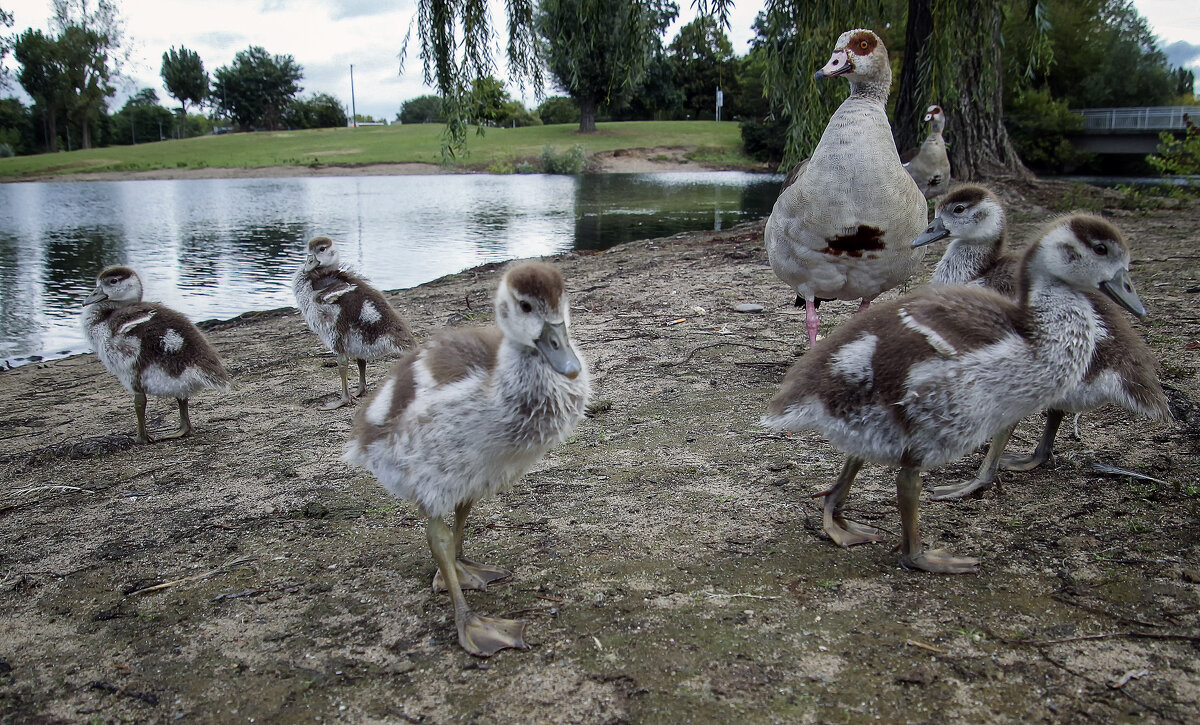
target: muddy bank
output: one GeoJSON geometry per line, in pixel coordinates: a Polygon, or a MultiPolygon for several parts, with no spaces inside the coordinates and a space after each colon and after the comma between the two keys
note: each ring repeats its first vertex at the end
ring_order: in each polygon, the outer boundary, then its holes
{"type": "MultiPolygon", "coordinates": [[[[478,660],[457,649],[448,600],[429,589],[434,569],[416,513],[338,459],[352,411],[319,412],[336,387],[336,368],[293,309],[264,312],[203,326],[235,376],[234,392],[193,399],[193,439],[135,447],[131,399],[91,354],[0,373],[0,716],[7,722],[264,722],[706,722],[719,719],[756,722],[1194,720],[1200,709],[1197,639],[1200,635],[1200,443],[1198,207],[1129,214],[1111,193],[1049,185],[1005,189],[1017,241],[1063,206],[1107,206],[1134,246],[1133,275],[1151,316],[1136,326],[1157,352],[1180,422],[1149,425],[1108,407],[1081,418],[1079,441],[1060,433],[1057,458],[1046,470],[1004,476],[1002,489],[963,503],[922,503],[925,542],[984,559],[979,576],[943,577],[902,571],[888,545],[839,550],[822,535],[816,493],[833,481],[841,457],[816,435],[776,436],[756,423],[803,338],[802,313],[766,264],[760,224],[623,245],[603,254],[556,257],[572,293],[574,332],[593,370],[595,412],[512,491],[476,507],[466,546],[474,557],[514,569],[512,580],[468,598],[480,613],[528,618],[531,649],[478,660]],[[1096,462],[1132,469],[1156,480],[1101,475],[1096,462]],[[732,311],[742,301],[763,304],[760,315],[732,311]]],[[[497,269],[487,266],[388,296],[423,338],[444,327],[488,323],[497,269]]],[[[897,533],[892,472],[868,466],[854,492],[854,517],[897,533]]],[[[968,477],[979,455],[926,475],[931,486],[968,477]]],[[[174,407],[156,399],[148,416],[152,431],[174,427],[174,407]]],[[[1043,421],[1036,417],[1020,427],[1016,445],[1032,447],[1043,421]]],[[[822,306],[828,324],[844,320],[856,304],[822,306]]],[[[373,385],[385,374],[378,363],[368,370],[373,385]]]]}

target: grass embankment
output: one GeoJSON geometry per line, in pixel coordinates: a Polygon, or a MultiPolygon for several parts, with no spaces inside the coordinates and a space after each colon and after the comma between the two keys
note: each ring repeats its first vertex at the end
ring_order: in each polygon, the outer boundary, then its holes
{"type": "MultiPolygon", "coordinates": [[[[0,159],[0,181],[52,175],[97,172],[128,172],[176,169],[359,165],[382,163],[441,163],[442,125],[424,124],[233,134],[0,159]]],[[[484,168],[495,163],[514,163],[538,157],[546,145],[564,150],[578,143],[589,153],[637,148],[684,147],[694,148],[697,160],[736,165],[742,160],[749,166],[755,162],[742,155],[739,128],[735,123],[673,121],[669,122],[632,122],[599,124],[595,134],[579,134],[575,124],[487,130],[483,136],[469,133],[465,149],[453,165],[466,169],[484,168]]]]}

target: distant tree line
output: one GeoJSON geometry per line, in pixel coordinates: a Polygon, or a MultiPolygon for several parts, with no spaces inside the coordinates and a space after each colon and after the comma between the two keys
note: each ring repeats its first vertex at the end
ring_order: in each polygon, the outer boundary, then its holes
{"type": "MultiPolygon", "coordinates": [[[[0,156],[146,142],[205,134],[217,129],[256,130],[347,126],[346,108],[337,97],[322,93],[301,97],[303,69],[290,55],[272,55],[257,45],[237,53],[231,64],[217,68],[210,79],[198,54],[184,47],[172,47],[162,55],[161,75],[166,89],[179,105],[172,111],[162,106],[155,90],[146,87],[133,94],[119,111],[109,112],[106,102],[116,93],[112,83],[122,64],[123,23],[113,0],[52,0],[54,13],[49,34],[31,28],[15,36],[0,34],[0,62],[10,55],[16,62],[16,72],[0,74],[0,89],[17,82],[34,101],[30,108],[14,97],[0,99],[0,156]],[[207,107],[209,115],[188,112],[207,107]]],[[[12,15],[0,8],[0,30],[12,27],[12,15]]]]}

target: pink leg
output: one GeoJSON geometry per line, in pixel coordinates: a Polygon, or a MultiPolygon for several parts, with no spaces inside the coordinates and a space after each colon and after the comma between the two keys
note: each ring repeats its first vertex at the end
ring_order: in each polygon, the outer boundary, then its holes
{"type": "Polygon", "coordinates": [[[817,337],[819,325],[818,313],[813,299],[806,299],[806,325],[810,346],[815,344],[817,337]]]}
{"type": "Polygon", "coordinates": [[[871,300],[867,298],[863,298],[860,305],[858,312],[861,312],[865,310],[869,307],[871,300]]]}

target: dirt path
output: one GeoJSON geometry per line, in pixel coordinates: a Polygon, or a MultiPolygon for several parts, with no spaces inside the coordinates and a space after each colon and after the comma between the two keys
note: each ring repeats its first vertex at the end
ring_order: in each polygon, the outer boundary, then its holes
{"type": "MultiPolygon", "coordinates": [[[[131,399],[91,354],[0,373],[0,714],[5,722],[648,722],[784,722],[1195,721],[1200,715],[1200,500],[1199,265],[1200,210],[1195,206],[1115,218],[1132,242],[1135,279],[1151,316],[1137,326],[1157,353],[1181,421],[1152,425],[1107,408],[1082,417],[1078,442],[1061,433],[1057,458],[1047,470],[1005,477],[1003,489],[964,503],[923,502],[922,523],[926,543],[984,558],[979,576],[943,577],[902,571],[888,545],[839,550],[822,535],[815,493],[832,481],[841,457],[815,435],[770,435],[756,423],[803,338],[802,316],[767,265],[759,224],[624,245],[601,255],[555,257],[572,293],[574,331],[593,369],[595,414],[509,493],[478,505],[467,543],[475,557],[515,569],[511,581],[469,598],[482,613],[529,618],[532,649],[478,661],[457,649],[448,601],[429,590],[434,569],[416,513],[338,459],[352,411],[320,412],[315,406],[333,393],[337,370],[293,309],[256,313],[205,327],[237,379],[232,394],[196,397],[192,414],[199,435],[183,441],[133,447],[131,399]],[[1159,481],[1100,475],[1095,461],[1133,469],[1159,481]],[[764,314],[736,314],[740,302],[762,303],[764,314]]],[[[487,323],[497,270],[487,266],[389,296],[423,337],[445,326],[487,323]]],[[[1006,189],[1017,241],[1062,205],[1108,203],[1094,192],[1045,186],[1006,189]]],[[[857,518],[897,531],[892,472],[868,466],[853,498],[857,518]]],[[[977,455],[926,475],[927,485],[963,479],[977,455]]],[[[151,429],[174,426],[172,405],[151,401],[151,429]]],[[[1032,446],[1041,418],[1021,425],[1018,446],[1032,446]]],[[[842,321],[855,305],[830,303],[828,322],[842,321]]]]}

